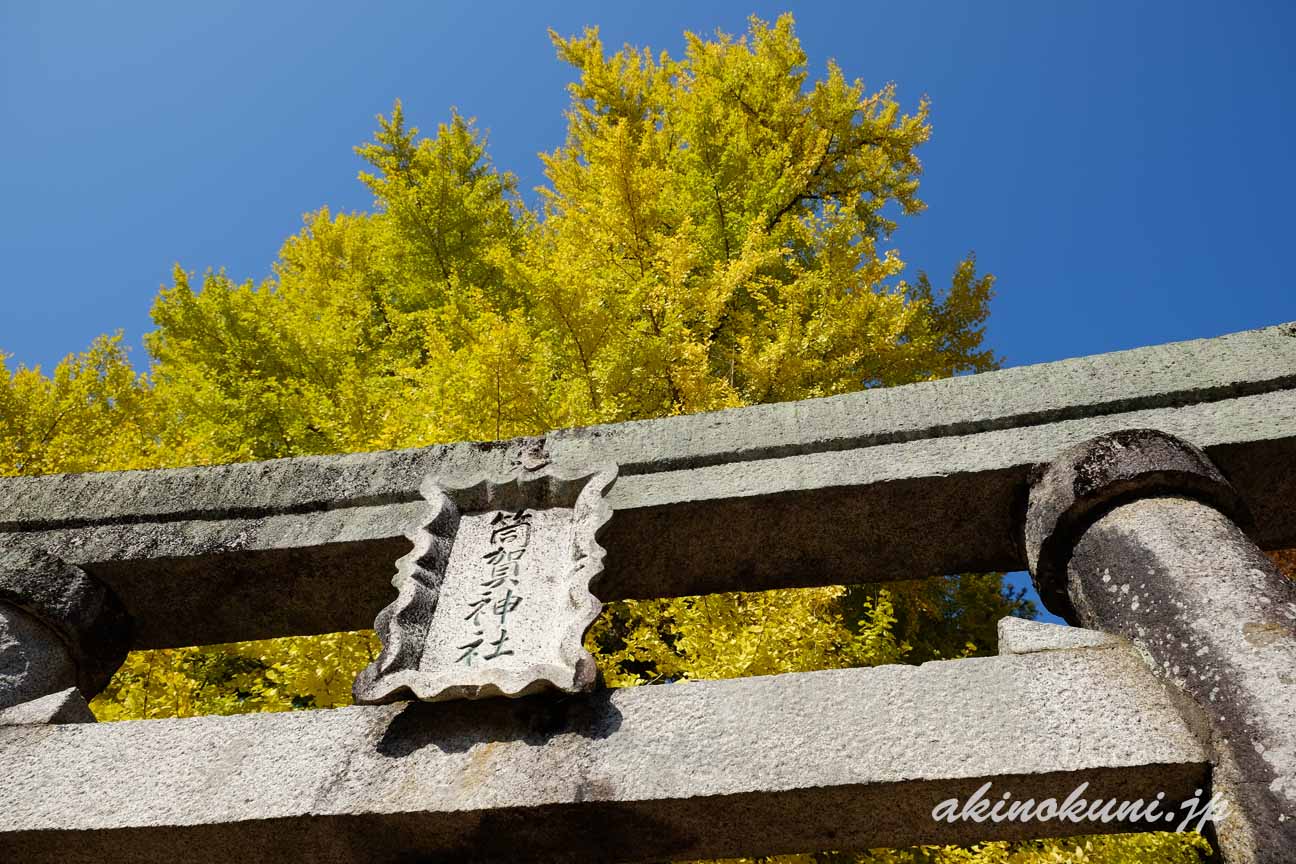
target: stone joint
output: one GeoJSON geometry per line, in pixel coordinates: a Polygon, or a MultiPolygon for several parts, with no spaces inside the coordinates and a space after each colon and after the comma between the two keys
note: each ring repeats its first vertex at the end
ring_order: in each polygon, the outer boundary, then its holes
{"type": "Polygon", "coordinates": [[[0,602],[10,604],[30,614],[52,630],[65,642],[76,669],[76,686],[88,701],[104,688],[124,659],[131,645],[132,619],[111,588],[81,569],[45,552],[32,549],[7,552],[0,560],[0,602]]]}
{"type": "Polygon", "coordinates": [[[1046,607],[1076,625],[1077,618],[1068,593],[1066,571],[1071,552],[1088,527],[1116,506],[1148,497],[1173,496],[1198,500],[1215,508],[1245,527],[1251,519],[1239,495],[1202,450],[1159,429],[1130,429],[1102,435],[1064,450],[1053,462],[1035,468],[1029,480],[1029,494],[1023,532],[1024,549],[1034,584],[1046,607]]]}

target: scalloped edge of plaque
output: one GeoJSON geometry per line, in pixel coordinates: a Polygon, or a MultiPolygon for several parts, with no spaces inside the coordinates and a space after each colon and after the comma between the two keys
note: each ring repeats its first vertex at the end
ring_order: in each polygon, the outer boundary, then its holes
{"type": "Polygon", "coordinates": [[[384,646],[381,654],[358,675],[352,689],[356,704],[381,704],[416,699],[428,702],[499,697],[516,698],[550,690],[572,693],[591,691],[598,677],[594,658],[583,646],[584,637],[604,607],[588,588],[603,571],[606,551],[598,540],[614,512],[606,497],[618,475],[617,465],[611,463],[592,468],[571,468],[549,464],[539,470],[458,478],[427,477],[419,489],[429,506],[416,527],[407,534],[414,548],[397,562],[397,572],[391,581],[399,596],[376,617],[375,630],[384,646]],[[573,507],[574,530],[569,598],[574,607],[572,624],[559,643],[564,657],[571,665],[538,664],[528,670],[498,670],[498,681],[467,685],[444,673],[431,675],[419,670],[462,512],[526,507],[541,508],[556,495],[573,499],[570,504],[547,505],[573,507]]]}

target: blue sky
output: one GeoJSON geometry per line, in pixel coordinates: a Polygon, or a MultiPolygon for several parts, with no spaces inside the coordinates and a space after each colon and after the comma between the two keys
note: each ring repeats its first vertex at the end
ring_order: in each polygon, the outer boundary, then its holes
{"type": "Polygon", "coordinates": [[[191,270],[225,266],[234,278],[264,277],[283,238],[299,229],[302,214],[317,208],[367,209],[352,147],[371,136],[374,116],[402,97],[411,121],[429,130],[455,106],[490,130],[493,157],[529,190],[543,181],[536,153],[561,143],[568,71],[555,58],[545,28],[570,34],[597,23],[608,46],[629,42],[680,52],[682,30],[741,32],[751,11],[769,19],[790,9],[817,74],[829,57],[874,88],[893,80],[906,106],[930,95],[935,135],[923,151],[927,213],[904,224],[894,238],[906,260],[942,281],[969,249],[998,280],[988,341],[1010,366],[1223,333],[1296,318],[1296,295],[1286,270],[1296,189],[1291,139],[1296,96],[1289,50],[1296,32],[1296,3],[815,2],[467,3],[336,4],[324,3],[28,3],[0,0],[0,348],[16,363],[50,366],[100,333],[123,328],[132,344],[148,329],[150,300],[176,261],[191,270]]]}

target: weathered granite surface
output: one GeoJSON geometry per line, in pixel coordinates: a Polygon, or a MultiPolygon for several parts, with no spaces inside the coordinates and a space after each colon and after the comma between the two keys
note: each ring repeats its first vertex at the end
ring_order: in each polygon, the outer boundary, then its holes
{"type": "Polygon", "coordinates": [[[190,469],[7,479],[0,482],[0,529],[115,522],[143,516],[177,519],[208,514],[227,518],[417,500],[419,483],[429,474],[486,475],[519,464],[527,451],[540,447],[561,464],[619,464],[622,476],[1010,429],[1141,410],[1191,405],[1296,388],[1296,321],[1258,330],[833,397],[638,422],[557,431],[543,438],[341,456],[313,457],[190,469]]]}
{"type": "Polygon", "coordinates": [[[19,725],[77,723],[92,723],[97,721],[80,691],[73,686],[64,690],[56,692],[0,710],[0,726],[9,725],[19,725]]]}
{"type": "Polygon", "coordinates": [[[1071,651],[647,687],[550,698],[355,707],[337,710],[54,727],[0,727],[0,764],[29,766],[0,785],[0,858],[30,864],[315,861],[378,864],[415,861],[651,861],[1121,830],[1132,826],[1086,823],[935,822],[934,805],[953,796],[965,799],[987,780],[1017,798],[1065,797],[1086,780],[1088,797],[1185,799],[1204,783],[1208,769],[1201,749],[1137,655],[1120,649],[1071,651]]]}
{"type": "MultiPolygon", "coordinates": [[[[23,625],[24,641],[16,642],[10,657],[18,663],[24,651],[31,652],[26,661],[29,668],[26,679],[33,684],[42,676],[44,690],[29,690],[24,699],[58,690],[74,682],[89,699],[107,684],[130,648],[133,623],[112,590],[86,572],[39,549],[0,544],[0,615],[7,607],[15,607],[38,622],[41,628],[23,625]],[[64,670],[68,663],[72,670],[70,679],[64,670]]],[[[4,704],[3,687],[0,683],[0,705],[4,704]]],[[[18,621],[11,621],[11,627],[19,627],[18,621]]]]}
{"type": "Polygon", "coordinates": [[[76,679],[75,666],[64,642],[56,633],[33,616],[8,603],[0,602],[0,710],[61,690],[74,684],[76,679]]]}
{"type": "Polygon", "coordinates": [[[1029,470],[1069,445],[1117,428],[1161,428],[1203,446],[1241,495],[1254,518],[1254,538],[1265,548],[1296,546],[1296,389],[1296,328],[1286,325],[1247,333],[818,400],[552,433],[539,439],[180,470],[0,480],[0,546],[50,548],[112,586],[138,620],[138,647],[217,642],[368,627],[386,601],[392,563],[410,550],[403,534],[421,515],[417,486],[428,473],[500,473],[539,453],[563,464],[621,463],[622,475],[608,499],[618,515],[605,536],[609,567],[593,591],[602,600],[867,581],[1025,566],[1019,531],[1029,470]]]}
{"type": "Polygon", "coordinates": [[[1044,651],[1071,650],[1090,648],[1111,648],[1127,645],[1126,640],[1098,631],[1006,616],[998,621],[998,654],[1026,654],[1044,651]]]}
{"type": "Polygon", "coordinates": [[[1198,501],[1161,497],[1140,500],[1118,507],[1093,525],[1078,544],[1069,569],[1080,591],[1075,598],[1082,623],[1125,635],[1148,656],[1157,675],[1192,698],[1209,728],[1215,788],[1231,802],[1239,817],[1220,826],[1220,840],[1229,863],[1288,862],[1296,844],[1296,584],[1285,578],[1228,518],[1198,501]]]}
{"type": "Polygon", "coordinates": [[[1067,562],[1077,541],[1094,522],[1116,505],[1129,500],[1167,494],[1204,501],[1233,520],[1247,525],[1251,519],[1240,496],[1201,449],[1157,429],[1128,428],[1098,436],[1068,448],[1031,475],[1030,504],[1026,512],[1023,533],[1027,562],[1038,593],[1050,611],[1076,622],[1066,572],[1067,562]]]}
{"type": "Polygon", "coordinates": [[[1187,444],[1143,429],[1090,441],[1059,456],[1032,488],[1026,538],[1042,595],[1068,597],[1070,614],[1083,625],[1128,638],[1173,692],[1209,747],[1214,763],[1213,786],[1233,807],[1237,816],[1219,825],[1219,840],[1228,862],[1289,862],[1296,849],[1296,613],[1296,583],[1284,578],[1228,514],[1240,509],[1226,482],[1204,454],[1187,444]]]}
{"type": "Polygon", "coordinates": [[[594,659],[583,645],[583,638],[603,607],[588,587],[602,570],[604,551],[597,539],[613,515],[605,496],[616,477],[615,465],[592,471],[568,470],[550,464],[500,477],[453,482],[433,476],[422,487],[429,509],[409,536],[415,547],[400,560],[395,580],[398,597],[378,615],[375,628],[384,645],[381,655],[360,674],[353,689],[358,704],[376,704],[411,698],[429,701],[497,696],[519,697],[551,688],[571,693],[591,690],[598,674],[594,659]]]}

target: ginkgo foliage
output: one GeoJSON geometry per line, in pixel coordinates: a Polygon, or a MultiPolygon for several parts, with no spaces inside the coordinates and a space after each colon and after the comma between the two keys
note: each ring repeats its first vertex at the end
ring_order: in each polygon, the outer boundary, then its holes
{"type": "MultiPolygon", "coordinates": [[[[832,63],[814,80],[789,15],[771,25],[754,18],[743,37],[688,35],[681,57],[627,47],[609,55],[594,29],[569,39],[552,34],[558,56],[573,68],[566,141],[541,156],[546,180],[533,207],[521,196],[514,176],[491,163],[485,134],[455,112],[428,137],[409,124],[399,101],[359,152],[375,207],[368,213],[314,212],[284,244],[267,280],[239,282],[222,271],[190,272],[179,267],[155,300],[146,373],[134,371],[117,337],[102,339],[46,376],[36,369],[0,367],[0,473],[11,475],[214,463],[541,434],[548,430],[831,395],[993,369],[997,359],[981,342],[993,283],[971,257],[950,263],[941,287],[906,265],[893,239],[902,222],[921,212],[919,149],[931,133],[926,100],[905,109],[893,86],[871,91],[832,63]]],[[[619,686],[945,658],[992,650],[995,619],[1032,610],[994,574],[878,585],[615,603],[587,637],[609,685],[619,686]]],[[[377,649],[371,632],[132,654],[94,708],[103,720],[347,704],[351,678],[377,649]]],[[[823,861],[1193,861],[1201,839],[1150,835],[1129,841],[1093,840],[814,857],[823,861]]]]}

